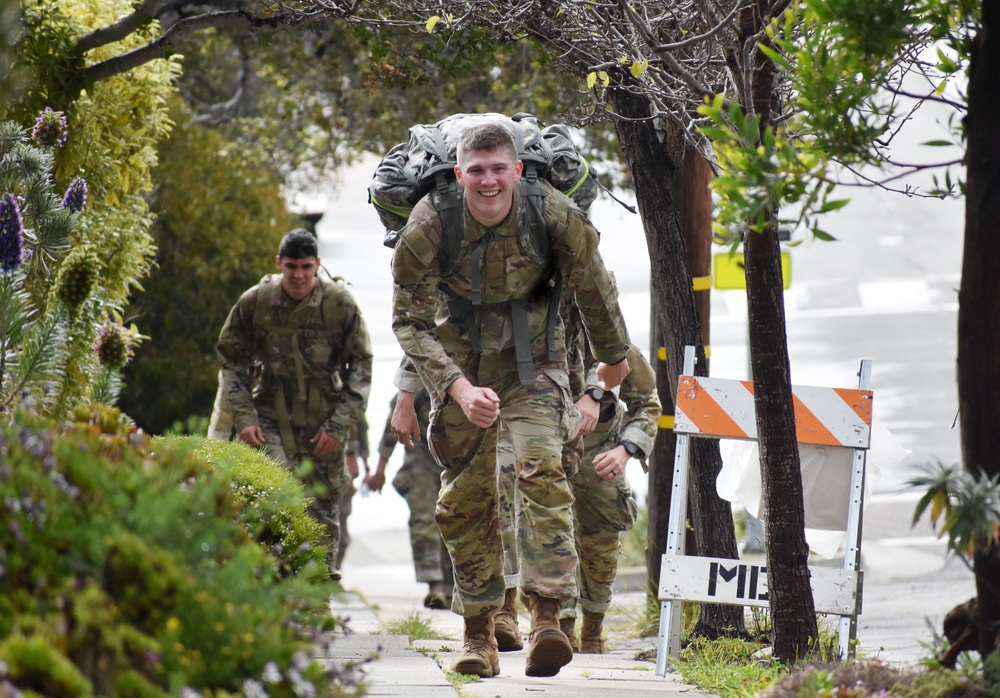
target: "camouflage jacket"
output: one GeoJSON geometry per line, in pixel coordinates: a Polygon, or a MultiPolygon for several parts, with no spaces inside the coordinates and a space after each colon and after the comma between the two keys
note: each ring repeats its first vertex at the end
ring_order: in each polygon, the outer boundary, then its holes
{"type": "MultiPolygon", "coordinates": [[[[588,329],[596,355],[603,361],[616,362],[627,354],[628,336],[617,298],[617,289],[598,252],[599,235],[583,212],[545,181],[545,217],[552,262],[539,265],[524,247],[517,230],[524,214],[521,196],[515,189],[511,215],[497,227],[489,230],[473,219],[463,201],[466,222],[460,256],[454,271],[442,272],[438,255],[443,241],[441,222],[428,196],[417,203],[393,253],[392,268],[395,281],[393,299],[393,329],[403,349],[438,402],[443,401],[448,386],[474,364],[468,326],[448,316],[446,290],[454,296],[470,299],[473,286],[472,260],[478,256],[482,304],[478,312],[478,333],[481,338],[481,356],[504,367],[512,365],[515,348],[509,301],[522,298],[528,318],[532,355],[537,359],[547,355],[548,283],[558,269],[565,283],[576,290],[576,301],[588,329]]],[[[565,353],[564,331],[560,323],[557,341],[565,353]]]]}
{"type": "Polygon", "coordinates": [[[265,414],[272,419],[279,417],[282,409],[276,396],[284,394],[286,410],[294,428],[322,429],[342,442],[347,442],[353,426],[364,419],[372,376],[372,350],[367,329],[356,303],[343,282],[320,278],[312,293],[300,302],[294,301],[280,289],[280,274],[262,278],[261,283],[245,292],[233,308],[220,334],[217,351],[221,366],[224,389],[232,407],[236,431],[260,423],[259,415],[265,414]],[[258,293],[270,298],[268,307],[258,307],[258,293]],[[256,385],[251,385],[255,360],[260,368],[256,385]],[[266,284],[276,284],[264,295],[260,290],[266,284]]]}

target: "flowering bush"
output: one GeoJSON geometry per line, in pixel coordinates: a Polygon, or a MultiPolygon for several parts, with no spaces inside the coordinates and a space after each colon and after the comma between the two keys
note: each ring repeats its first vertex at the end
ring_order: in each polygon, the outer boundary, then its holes
{"type": "MultiPolygon", "coordinates": [[[[335,622],[327,607],[328,583],[324,564],[302,559],[298,574],[282,574],[280,562],[246,533],[257,517],[224,471],[237,472],[242,453],[214,452],[211,463],[186,441],[150,440],[113,408],[77,409],[69,428],[20,413],[11,422],[0,424],[0,528],[7,542],[0,552],[0,695],[103,696],[281,696],[351,696],[359,692],[357,667],[312,658],[317,646],[330,641],[327,631],[335,622]]],[[[282,506],[296,518],[306,518],[304,497],[284,485],[282,506]]]]}
{"type": "Polygon", "coordinates": [[[67,121],[63,113],[45,109],[30,134],[13,122],[0,122],[0,358],[0,415],[9,415],[16,409],[29,409],[38,414],[68,414],[78,403],[115,401],[119,384],[118,373],[130,357],[138,332],[120,326],[120,316],[107,301],[100,277],[102,261],[92,249],[77,239],[81,215],[87,202],[88,183],[81,177],[75,177],[60,200],[53,191],[54,148],[62,146],[68,137],[67,121]]]}

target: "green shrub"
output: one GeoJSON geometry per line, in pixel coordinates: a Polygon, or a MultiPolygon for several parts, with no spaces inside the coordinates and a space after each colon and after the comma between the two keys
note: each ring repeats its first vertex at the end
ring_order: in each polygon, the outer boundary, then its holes
{"type": "Polygon", "coordinates": [[[8,538],[0,554],[0,637],[7,637],[0,650],[8,674],[0,677],[28,695],[137,697],[168,695],[242,695],[290,696],[292,681],[312,681],[318,696],[355,694],[357,679],[351,667],[321,665],[309,657],[329,655],[319,644],[330,641],[322,632],[334,622],[327,608],[329,582],[325,567],[315,558],[315,529],[309,526],[300,484],[257,452],[190,439],[151,441],[111,407],[78,411],[68,426],[18,414],[13,422],[0,424],[0,528],[8,538]],[[279,563],[269,548],[290,543],[298,552],[279,563]],[[266,529],[276,542],[262,546],[248,532],[262,540],[266,529]]]}
{"type": "Polygon", "coordinates": [[[0,644],[0,660],[5,666],[6,675],[4,678],[20,688],[31,690],[46,696],[59,696],[63,698],[88,698],[93,695],[91,684],[76,667],[44,638],[39,636],[27,637],[20,635],[12,635],[0,644]]]}
{"type": "Polygon", "coordinates": [[[942,668],[922,669],[893,666],[874,660],[850,661],[840,664],[827,664],[807,666],[788,675],[765,692],[763,698],[882,698],[889,696],[904,698],[988,698],[979,677],[968,675],[962,672],[942,668]]]}
{"type": "Polygon", "coordinates": [[[240,504],[239,520],[243,523],[250,535],[279,560],[281,573],[301,573],[305,570],[312,574],[328,577],[327,548],[319,543],[322,532],[322,526],[304,511],[307,501],[303,484],[288,471],[278,465],[262,451],[242,442],[230,442],[194,436],[182,437],[157,437],[153,442],[154,447],[189,448],[217,472],[231,481],[235,498],[240,504]]]}

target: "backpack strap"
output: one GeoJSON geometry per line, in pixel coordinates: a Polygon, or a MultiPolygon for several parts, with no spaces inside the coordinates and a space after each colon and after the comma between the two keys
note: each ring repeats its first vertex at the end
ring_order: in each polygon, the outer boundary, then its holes
{"type": "Polygon", "coordinates": [[[462,204],[462,197],[459,191],[460,186],[454,176],[448,177],[444,171],[439,171],[434,176],[435,183],[432,192],[433,205],[441,221],[442,229],[442,243],[439,254],[439,262],[442,273],[450,273],[457,265],[464,236],[464,208],[462,204]]]}

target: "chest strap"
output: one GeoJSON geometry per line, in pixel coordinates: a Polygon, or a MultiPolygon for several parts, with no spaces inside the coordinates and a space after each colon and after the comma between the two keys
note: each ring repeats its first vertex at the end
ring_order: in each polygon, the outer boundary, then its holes
{"type": "MultiPolygon", "coordinates": [[[[530,327],[524,299],[514,299],[501,303],[481,303],[481,294],[473,293],[473,299],[468,299],[458,295],[443,283],[440,288],[447,298],[447,306],[450,318],[454,321],[462,320],[466,327],[472,352],[477,355],[482,353],[482,346],[479,325],[479,313],[484,308],[492,310],[509,310],[512,318],[514,340],[519,382],[527,387],[537,385],[532,352],[530,327]]],[[[559,307],[562,283],[560,274],[557,272],[544,286],[548,296],[548,312],[546,334],[548,362],[557,361],[557,353],[555,336],[559,318],[559,307]]],[[[475,251],[472,262],[476,261],[475,251]]],[[[479,268],[474,264],[473,269],[479,268]]]]}

